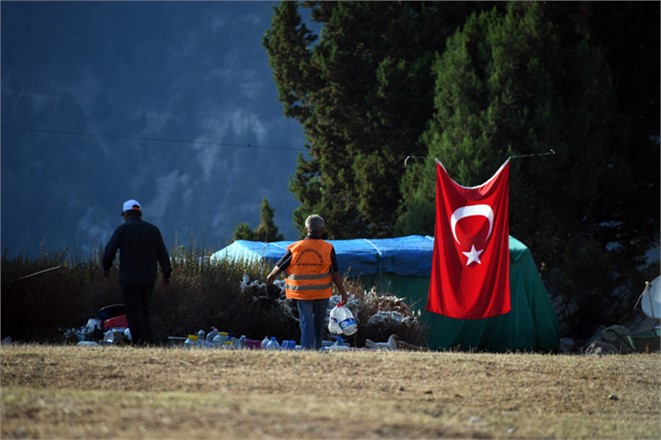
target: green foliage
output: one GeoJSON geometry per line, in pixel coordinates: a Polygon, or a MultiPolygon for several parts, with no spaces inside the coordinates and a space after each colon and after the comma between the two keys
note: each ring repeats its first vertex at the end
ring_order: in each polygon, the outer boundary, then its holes
{"type": "Polygon", "coordinates": [[[249,240],[251,241],[255,239],[254,234],[248,223],[240,223],[235,229],[233,235],[233,240],[249,240]]]}
{"type": "Polygon", "coordinates": [[[266,198],[264,198],[260,208],[260,223],[253,231],[247,223],[240,223],[235,229],[233,235],[233,240],[243,240],[271,242],[284,240],[284,236],[280,233],[274,221],[274,211],[270,206],[266,198]]]}
{"type": "MultiPolygon", "coordinates": [[[[659,2],[600,3],[552,2],[467,3],[463,2],[382,3],[366,2],[282,2],[264,39],[285,114],[298,120],[307,134],[309,155],[300,157],[289,187],[301,204],[294,213],[294,223],[302,232],[304,218],[313,212],[325,216],[329,238],[372,237],[411,234],[434,234],[435,158],[439,159],[458,183],[469,187],[486,181],[509,156],[557,151],[556,156],[512,159],[510,181],[510,230],[532,249],[547,281],[563,279],[563,284],[552,283],[553,294],[569,297],[590,291],[591,275],[573,270],[576,255],[588,258],[592,252],[602,276],[598,283],[606,290],[630,290],[649,268],[641,257],[659,239],[659,2]],[[318,37],[303,24],[297,10],[309,7],[312,20],[324,26],[318,37]],[[403,168],[405,157],[416,157],[403,168]]],[[[585,316],[586,326],[598,322],[599,316],[585,316]]],[[[608,311],[600,319],[613,319],[608,311]]]]}
{"type": "Polygon", "coordinates": [[[274,222],[274,211],[270,206],[266,198],[264,198],[261,205],[260,214],[260,223],[255,230],[253,235],[255,240],[266,242],[282,241],[284,239],[283,235],[279,233],[278,229],[274,222]]]}
{"type": "Polygon", "coordinates": [[[433,94],[431,68],[435,53],[471,10],[482,6],[478,4],[439,2],[374,3],[370,2],[307,2],[301,6],[310,8],[313,20],[324,25],[323,32],[318,40],[301,22],[296,2],[283,2],[276,9],[271,28],[264,37],[263,44],[267,51],[285,113],[301,122],[308,136],[309,160],[299,156],[296,173],[289,187],[301,204],[294,214],[294,223],[302,232],[304,217],[316,212],[328,220],[326,228],[329,238],[378,237],[392,235],[401,196],[399,185],[403,160],[407,155],[423,153],[426,149],[416,142],[432,112],[433,94]]]}
{"type": "MultiPolygon", "coordinates": [[[[630,285],[635,261],[621,259],[604,248],[609,241],[597,241],[596,237],[607,234],[608,224],[619,221],[620,212],[600,208],[601,201],[610,199],[617,186],[628,169],[620,163],[619,126],[623,118],[616,112],[615,87],[603,51],[568,33],[560,33],[540,3],[509,3],[505,15],[493,11],[472,16],[462,30],[449,39],[446,51],[438,58],[434,66],[436,77],[435,113],[423,138],[429,149],[426,165],[410,167],[401,185],[409,195],[399,218],[398,230],[406,234],[433,228],[435,167],[427,166],[437,157],[457,182],[466,186],[474,186],[487,180],[509,155],[542,153],[554,149],[558,153],[550,158],[512,159],[510,186],[510,232],[535,250],[541,266],[564,272],[567,282],[554,293],[570,296],[580,291],[583,308],[579,320],[584,328],[613,320],[605,304],[613,300],[605,291],[614,291],[613,286],[630,285]],[[595,265],[593,270],[576,270],[586,264],[595,265]],[[420,219],[431,221],[420,228],[420,219]]],[[[639,246],[637,253],[641,256],[645,249],[639,246]]]]}

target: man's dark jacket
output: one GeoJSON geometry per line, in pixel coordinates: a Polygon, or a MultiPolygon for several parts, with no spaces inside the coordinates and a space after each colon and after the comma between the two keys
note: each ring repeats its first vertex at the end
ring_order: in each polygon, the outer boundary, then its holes
{"type": "Polygon", "coordinates": [[[106,246],[102,262],[104,270],[110,270],[117,251],[120,251],[120,265],[119,283],[124,286],[137,286],[154,284],[157,276],[157,262],[161,267],[164,278],[169,278],[171,273],[170,258],[159,229],[155,226],[138,218],[129,218],[125,223],[117,227],[106,246]]]}

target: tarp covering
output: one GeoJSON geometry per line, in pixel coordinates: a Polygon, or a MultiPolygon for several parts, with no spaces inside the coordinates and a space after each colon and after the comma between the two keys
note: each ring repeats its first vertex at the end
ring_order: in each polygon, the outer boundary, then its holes
{"type": "MultiPolygon", "coordinates": [[[[398,238],[378,239],[329,240],[335,248],[341,272],[353,277],[360,277],[366,289],[375,286],[378,292],[392,294],[405,298],[414,311],[420,311],[422,323],[428,327],[428,344],[431,349],[453,349],[500,352],[511,351],[552,351],[558,348],[559,339],[557,318],[530,251],[523,243],[513,237],[509,237],[510,259],[510,291],[512,311],[504,315],[478,320],[464,320],[454,319],[425,311],[425,305],[428,292],[433,248],[433,236],[408,236],[398,238]]],[[[212,261],[219,259],[245,260],[273,264],[284,254],[291,241],[268,243],[239,240],[212,255],[212,261]]]]}
{"type": "MultiPolygon", "coordinates": [[[[431,252],[433,248],[433,237],[415,235],[398,238],[372,239],[328,240],[335,248],[340,272],[356,277],[377,274],[385,272],[403,276],[429,276],[431,268],[431,252]]],[[[249,261],[260,261],[265,260],[274,263],[284,255],[287,247],[294,241],[283,241],[267,243],[243,240],[237,240],[225,248],[213,254],[210,260],[225,259],[241,259],[249,261]]]]}

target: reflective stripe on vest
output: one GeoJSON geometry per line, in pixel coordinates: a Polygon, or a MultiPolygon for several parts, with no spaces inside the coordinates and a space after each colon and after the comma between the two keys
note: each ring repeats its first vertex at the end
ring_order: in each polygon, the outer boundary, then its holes
{"type": "Polygon", "coordinates": [[[310,290],[321,290],[323,289],[332,288],[332,283],[325,284],[321,285],[309,285],[301,286],[293,285],[285,283],[285,288],[291,290],[303,291],[310,290]]]}

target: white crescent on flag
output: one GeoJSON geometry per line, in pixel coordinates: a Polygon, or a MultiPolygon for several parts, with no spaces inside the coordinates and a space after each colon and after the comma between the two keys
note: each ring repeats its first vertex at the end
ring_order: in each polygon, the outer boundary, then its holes
{"type": "Polygon", "coordinates": [[[456,225],[458,221],[466,217],[473,216],[483,216],[489,221],[489,228],[487,238],[488,239],[491,234],[493,228],[494,214],[492,209],[489,205],[483,204],[471,205],[461,207],[455,210],[451,216],[451,229],[455,239],[458,244],[461,244],[456,233],[456,225]]]}

